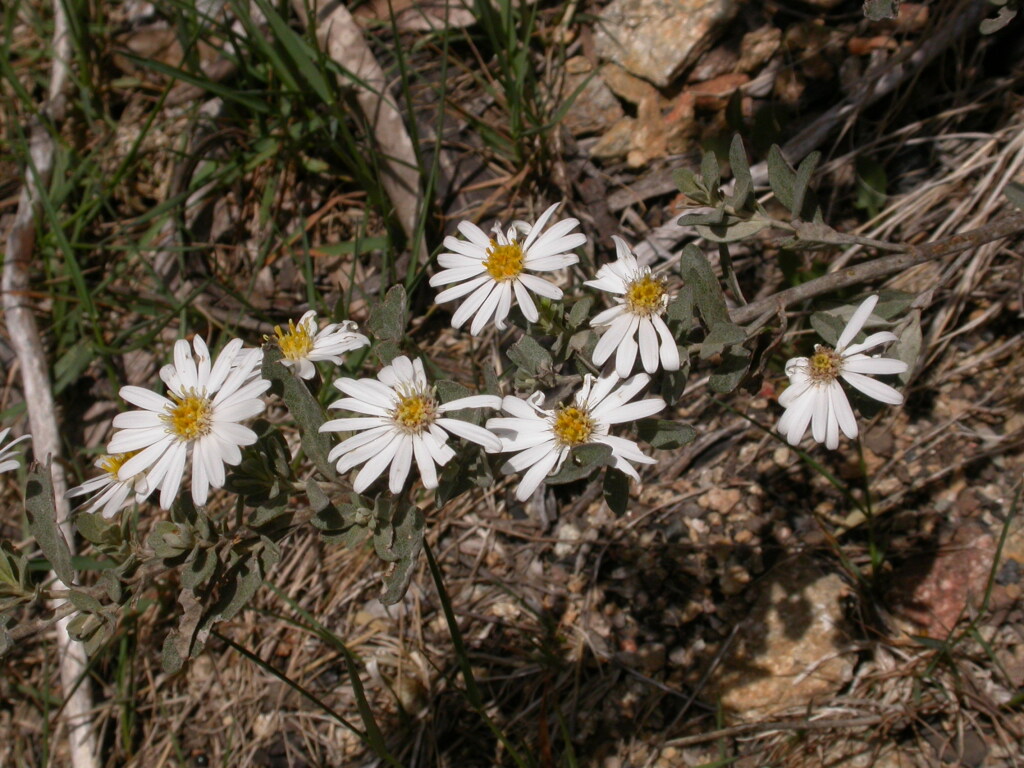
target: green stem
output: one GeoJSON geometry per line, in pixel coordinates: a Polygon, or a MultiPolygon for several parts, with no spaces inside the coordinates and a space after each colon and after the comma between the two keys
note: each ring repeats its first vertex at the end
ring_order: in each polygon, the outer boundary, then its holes
{"type": "Polygon", "coordinates": [[[504,746],[520,768],[526,768],[532,764],[518,752],[495,722],[488,716],[484,707],[483,698],[473,674],[465,644],[454,613],[450,599],[444,584],[441,573],[428,542],[424,537],[423,548],[426,555],[430,571],[435,584],[453,643],[455,653],[466,687],[466,694],[472,707],[485,722],[495,736],[504,746]]]}

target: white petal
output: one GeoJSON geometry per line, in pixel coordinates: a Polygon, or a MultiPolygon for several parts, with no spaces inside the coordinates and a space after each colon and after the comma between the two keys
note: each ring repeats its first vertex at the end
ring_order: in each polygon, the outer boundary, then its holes
{"type": "Polygon", "coordinates": [[[892,405],[900,405],[904,401],[901,393],[888,385],[858,373],[845,371],[840,374],[842,378],[854,387],[870,397],[884,403],[892,405]]]}
{"type": "Polygon", "coordinates": [[[169,399],[144,388],[129,385],[121,388],[120,392],[120,396],[127,402],[150,411],[162,412],[168,407],[173,406],[173,404],[169,399]]]}
{"type": "Polygon", "coordinates": [[[816,387],[811,390],[811,395],[813,406],[811,423],[812,435],[813,439],[819,443],[825,442],[828,418],[829,400],[826,389],[822,387],[816,387]]]}
{"type": "Polygon", "coordinates": [[[489,274],[485,274],[464,283],[454,286],[438,293],[435,298],[435,303],[442,304],[460,298],[478,289],[486,290],[480,287],[490,285],[494,283],[493,279],[489,274]]]}
{"type": "Polygon", "coordinates": [[[458,231],[471,242],[483,248],[489,247],[490,243],[490,237],[474,223],[467,221],[462,221],[457,226],[458,231]]]}
{"type": "Polygon", "coordinates": [[[898,341],[898,337],[893,333],[886,331],[882,331],[869,335],[863,342],[849,346],[842,353],[844,358],[852,356],[869,350],[888,342],[898,341]]]}
{"type": "Polygon", "coordinates": [[[358,474],[352,488],[358,493],[362,493],[379,477],[388,466],[397,452],[400,443],[409,437],[401,433],[393,432],[386,444],[382,445],[377,453],[369,458],[358,474]]]}
{"type": "Polygon", "coordinates": [[[833,412],[837,420],[838,425],[849,439],[855,439],[858,434],[858,426],[854,414],[844,391],[837,381],[831,381],[829,387],[829,395],[833,412]]]}
{"type": "Polygon", "coordinates": [[[328,409],[333,409],[346,410],[352,412],[369,415],[383,417],[388,415],[388,409],[382,407],[359,399],[346,397],[335,401],[328,405],[328,409]]]}
{"type": "Polygon", "coordinates": [[[527,237],[522,246],[524,252],[529,250],[529,247],[540,234],[543,228],[560,204],[556,203],[547,209],[530,229],[529,235],[527,237]]]}
{"type": "Polygon", "coordinates": [[[453,328],[460,328],[484,303],[493,292],[499,289],[499,285],[488,277],[485,282],[460,305],[452,316],[451,324],[453,328]]]}
{"type": "Polygon", "coordinates": [[[502,467],[502,471],[506,473],[521,472],[543,460],[546,456],[558,454],[558,450],[554,438],[534,446],[509,457],[502,467]]]}
{"type": "Polygon", "coordinates": [[[666,371],[675,371],[680,369],[680,359],[678,349],[673,335],[668,327],[662,319],[656,315],[652,315],[650,319],[652,324],[660,337],[659,355],[661,360],[662,368],[666,371]]]}
{"type": "Polygon", "coordinates": [[[659,397],[624,404],[619,406],[609,413],[603,413],[600,420],[606,424],[615,424],[633,421],[649,417],[662,411],[666,406],[665,401],[659,397]]]}
{"type": "Polygon", "coordinates": [[[152,411],[128,411],[116,415],[112,422],[112,426],[117,429],[155,429],[163,432],[165,426],[160,414],[152,411]]]}
{"type": "Polygon", "coordinates": [[[461,420],[449,418],[439,418],[436,422],[439,426],[451,433],[480,445],[491,452],[499,452],[502,447],[501,441],[491,432],[479,426],[461,420]]]}
{"type": "Polygon", "coordinates": [[[447,269],[437,273],[430,278],[429,283],[432,287],[437,287],[443,285],[447,285],[472,279],[481,274],[484,268],[479,264],[472,266],[459,267],[447,269]]]}
{"type": "MultiPolygon", "coordinates": [[[[169,509],[177,495],[180,488],[187,458],[187,444],[183,442],[176,442],[169,449],[160,462],[166,467],[166,474],[160,483],[161,492],[160,497],[160,506],[164,509],[169,509]]],[[[154,471],[151,475],[155,473],[158,467],[154,467],[154,471]]]]}
{"type": "MultiPolygon", "coordinates": [[[[162,444],[171,439],[165,429],[156,428],[152,429],[123,429],[115,433],[108,444],[107,449],[108,454],[115,454],[139,451],[155,444],[162,444]]],[[[142,470],[136,470],[134,474],[142,470]]]]}
{"type": "Polygon", "coordinates": [[[500,397],[493,395],[474,395],[460,398],[439,405],[437,409],[439,413],[468,408],[488,408],[497,409],[501,408],[502,400],[500,397]]]}
{"type": "Polygon", "coordinates": [[[638,337],[642,363],[646,372],[652,374],[657,371],[660,358],[658,338],[653,326],[649,318],[642,318],[638,325],[638,337]]]}
{"type": "Polygon", "coordinates": [[[562,269],[575,264],[579,262],[579,257],[574,253],[557,253],[557,254],[539,257],[532,256],[524,261],[524,267],[536,272],[548,272],[562,269]]]}
{"type": "MultiPolygon", "coordinates": [[[[197,372],[195,363],[189,343],[180,339],[175,343],[173,352],[174,362],[174,366],[182,385],[186,389],[195,389],[199,387],[197,372]]],[[[200,339],[197,335],[195,338],[200,339]]]]}
{"type": "Polygon", "coordinates": [[[534,323],[539,319],[539,313],[529,293],[523,284],[518,280],[512,280],[512,285],[515,293],[516,299],[524,316],[529,322],[534,323]]]}
{"type": "Polygon", "coordinates": [[[624,304],[618,304],[599,313],[590,320],[590,326],[594,327],[611,325],[614,321],[625,313],[626,309],[624,304]]]}
{"type": "Polygon", "coordinates": [[[858,307],[853,314],[849,322],[840,336],[835,348],[837,352],[841,354],[860,331],[872,312],[877,303],[878,299],[878,295],[873,295],[864,300],[858,307]]]}
{"type": "Polygon", "coordinates": [[[413,441],[412,436],[407,435],[397,441],[397,449],[391,464],[389,476],[389,490],[394,494],[400,493],[404,486],[411,467],[413,448],[413,441]]]}
{"type": "Polygon", "coordinates": [[[477,336],[482,332],[488,321],[494,313],[500,301],[502,293],[502,286],[495,286],[495,289],[491,291],[477,312],[470,327],[470,335],[477,336]]]}
{"type": "Polygon", "coordinates": [[[632,315],[629,329],[616,350],[615,369],[620,378],[625,378],[629,376],[632,371],[635,364],[638,349],[638,345],[634,337],[639,325],[640,318],[632,315]]]}
{"type": "Polygon", "coordinates": [[[838,446],[838,441],[839,427],[833,399],[828,389],[825,392],[828,402],[827,407],[827,413],[826,430],[824,444],[830,450],[835,450],[838,446]]]}
{"type": "Polygon", "coordinates": [[[898,374],[903,373],[909,368],[905,362],[893,358],[871,357],[864,355],[856,355],[843,360],[842,367],[843,371],[866,374],[898,374]]]}
{"type": "Polygon", "coordinates": [[[525,287],[534,293],[552,300],[560,300],[563,295],[561,289],[549,282],[539,277],[530,274],[522,273],[517,278],[525,287]]]}
{"type": "Polygon", "coordinates": [[[425,488],[432,489],[438,487],[438,479],[435,465],[435,461],[421,435],[414,435],[412,441],[412,446],[422,482],[425,488]]]}
{"type": "Polygon", "coordinates": [[[328,455],[328,460],[336,463],[336,470],[341,474],[362,463],[380,451],[392,438],[396,431],[390,428],[380,428],[356,435],[344,441],[332,449],[328,455]]]}
{"type": "Polygon", "coordinates": [[[799,444],[811,419],[814,408],[814,390],[805,390],[800,397],[793,400],[792,404],[787,407],[778,424],[779,431],[784,434],[789,444],[795,446],[799,444]]]}
{"type": "Polygon", "coordinates": [[[620,295],[625,294],[627,287],[623,279],[613,273],[607,272],[603,276],[601,273],[604,269],[598,271],[598,277],[592,280],[584,281],[584,285],[603,291],[620,295]]]}
{"type": "Polygon", "coordinates": [[[627,334],[631,332],[635,316],[624,314],[614,320],[598,341],[593,354],[593,361],[595,365],[602,366],[620,345],[627,334]]]}
{"type": "Polygon", "coordinates": [[[370,404],[378,406],[389,411],[393,409],[397,402],[397,396],[393,389],[374,379],[359,379],[343,378],[335,381],[334,386],[346,394],[370,404]]]}
{"type": "Polygon", "coordinates": [[[515,493],[515,497],[520,501],[525,501],[530,498],[547,475],[556,469],[564,458],[558,453],[551,452],[531,467],[523,477],[515,493]]]}
{"type": "Polygon", "coordinates": [[[321,432],[338,432],[359,431],[375,427],[383,426],[393,423],[389,418],[375,417],[355,417],[330,420],[323,423],[318,430],[321,432]]]}

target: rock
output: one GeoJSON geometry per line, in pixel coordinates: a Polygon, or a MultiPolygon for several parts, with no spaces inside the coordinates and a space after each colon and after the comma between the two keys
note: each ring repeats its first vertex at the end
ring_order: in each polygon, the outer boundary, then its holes
{"type": "Polygon", "coordinates": [[[678,75],[708,49],[724,26],[734,17],[738,9],[737,0],[614,0],[602,11],[595,36],[596,49],[600,57],[618,64],[633,74],[662,87],[669,86],[678,75]]]}
{"type": "Polygon", "coordinates": [[[707,81],[723,75],[733,73],[736,67],[739,57],[738,53],[731,47],[726,45],[719,45],[700,57],[687,76],[687,82],[691,83],[707,81]]]}
{"type": "Polygon", "coordinates": [[[746,73],[751,73],[759,69],[773,57],[780,47],[782,39],[782,31],[778,28],[771,25],[766,25],[745,34],[740,45],[740,56],[735,70],[746,73]]]}
{"type": "Polygon", "coordinates": [[[598,159],[616,159],[626,156],[631,149],[633,141],[633,137],[637,127],[636,119],[629,117],[624,117],[614,124],[607,131],[590,150],[591,156],[598,159]]]}
{"type": "Polygon", "coordinates": [[[561,98],[566,99],[576,94],[572,105],[565,114],[562,122],[574,136],[597,133],[621,119],[624,115],[624,111],[612,91],[601,78],[593,73],[591,63],[582,55],[566,61],[567,72],[561,98]],[[582,85],[582,90],[576,92],[582,85]]]}
{"type": "Polygon", "coordinates": [[[844,620],[842,602],[849,589],[838,575],[823,573],[810,558],[801,556],[783,563],[755,586],[758,591],[754,606],[737,631],[721,663],[712,673],[706,693],[720,701],[723,707],[739,717],[760,717],[772,712],[794,707],[803,707],[816,699],[822,699],[834,693],[851,678],[854,665],[853,656],[845,652],[846,640],[842,625],[844,620]]]}
{"type": "Polygon", "coordinates": [[[726,103],[733,93],[750,80],[749,76],[741,73],[735,74],[726,74],[710,80],[689,86],[688,90],[694,95],[696,106],[704,110],[715,110],[724,108],[726,103]]]}
{"type": "Polygon", "coordinates": [[[992,566],[996,543],[994,537],[981,524],[974,521],[963,521],[952,532],[944,537],[937,551],[912,559],[892,573],[891,586],[886,593],[887,606],[904,632],[940,638],[946,637],[968,610],[979,607],[983,598],[992,566]]]}

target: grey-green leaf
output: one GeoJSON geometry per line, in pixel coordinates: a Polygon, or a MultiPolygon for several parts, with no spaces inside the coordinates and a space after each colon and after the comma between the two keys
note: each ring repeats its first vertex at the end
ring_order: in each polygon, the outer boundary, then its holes
{"type": "Polygon", "coordinates": [[[840,318],[833,314],[828,312],[823,311],[814,313],[810,316],[810,324],[822,339],[829,345],[834,346],[837,342],[845,327],[845,323],[840,318]]]}
{"type": "Polygon", "coordinates": [[[702,183],[696,175],[688,169],[684,168],[678,168],[673,173],[673,181],[682,193],[696,202],[704,204],[709,203],[709,197],[702,183]]]}
{"type": "Polygon", "coordinates": [[[720,169],[716,154],[713,149],[709,149],[704,152],[701,167],[701,173],[704,184],[712,201],[718,199],[718,192],[721,182],[721,178],[720,169]]]}
{"type": "Polygon", "coordinates": [[[584,295],[577,300],[573,305],[568,315],[567,323],[570,330],[574,330],[580,326],[588,317],[594,302],[594,297],[591,295],[584,295]]]}
{"type": "Polygon", "coordinates": [[[772,145],[768,154],[767,162],[770,186],[777,200],[795,215],[794,206],[796,175],[782,154],[780,148],[776,145],[772,145]]]}
{"type": "Polygon", "coordinates": [[[320,426],[326,421],[323,409],[309,390],[305,382],[294,374],[292,370],[279,363],[283,353],[276,344],[269,344],[264,347],[262,371],[263,377],[279,384],[282,389],[282,396],[299,428],[303,450],[313,462],[324,477],[333,478],[335,474],[332,463],[327,459],[331,446],[330,436],[319,431],[320,426]]]}
{"type": "Polygon", "coordinates": [[[813,218],[813,193],[808,195],[810,182],[820,160],[821,152],[815,151],[807,155],[798,167],[795,178],[793,191],[794,195],[792,213],[797,217],[807,220],[813,218]]]}
{"type": "Polygon", "coordinates": [[[70,548],[56,521],[57,517],[49,463],[45,467],[34,461],[29,469],[27,480],[25,506],[29,529],[45,556],[49,561],[54,572],[63,584],[69,587],[73,584],[75,574],[72,566],[70,548]]]}
{"type": "Polygon", "coordinates": [[[700,358],[706,360],[723,351],[725,347],[741,344],[746,340],[746,333],[742,328],[730,322],[726,321],[713,325],[701,345],[700,358]]]}
{"type": "Polygon", "coordinates": [[[695,245],[686,245],[680,256],[680,269],[683,279],[692,290],[697,309],[707,326],[711,327],[718,323],[730,321],[722,289],[705,255],[695,245]]]}
{"type": "Polygon", "coordinates": [[[603,488],[603,494],[605,501],[611,510],[618,516],[622,516],[628,511],[629,497],[629,479],[625,474],[617,470],[610,469],[605,472],[603,488]]]}
{"type": "Polygon", "coordinates": [[[536,341],[531,336],[524,336],[508,349],[508,358],[518,367],[520,371],[530,376],[534,376],[551,370],[553,363],[551,355],[536,341]]]}
{"type": "Polygon", "coordinates": [[[597,469],[610,463],[611,453],[611,448],[607,445],[600,443],[590,443],[573,449],[557,473],[544,481],[549,485],[555,485],[573,482],[588,476],[597,469]]]}
{"type": "Polygon", "coordinates": [[[696,437],[696,430],[690,425],[669,420],[655,419],[643,419],[637,423],[639,437],[656,449],[670,450],[679,448],[692,442],[696,437]]]}
{"type": "Polygon", "coordinates": [[[723,361],[710,376],[708,384],[710,390],[719,393],[725,393],[733,391],[744,379],[749,369],[750,363],[750,352],[742,347],[734,347],[723,354],[723,361]]]}
{"type": "Polygon", "coordinates": [[[730,147],[729,155],[732,172],[735,181],[733,193],[730,199],[730,203],[737,212],[746,206],[753,191],[753,180],[742,138],[737,132],[733,137],[730,147]]]}
{"type": "Polygon", "coordinates": [[[728,243],[737,242],[751,237],[772,224],[769,221],[756,216],[748,220],[738,219],[734,217],[729,217],[726,223],[709,226],[695,226],[696,231],[699,235],[712,242],[719,243],[728,243]]]}
{"type": "Polygon", "coordinates": [[[394,285],[387,293],[383,301],[372,310],[367,325],[368,330],[379,340],[398,342],[404,337],[407,320],[407,296],[403,285],[394,285]]]}

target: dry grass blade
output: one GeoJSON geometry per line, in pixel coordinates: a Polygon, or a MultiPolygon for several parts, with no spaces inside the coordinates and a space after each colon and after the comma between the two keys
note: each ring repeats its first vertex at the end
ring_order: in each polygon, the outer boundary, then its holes
{"type": "MultiPolygon", "coordinates": [[[[46,128],[37,120],[30,130],[30,167],[26,168],[16,215],[7,237],[2,287],[5,322],[20,366],[35,454],[42,459],[59,457],[61,453],[61,433],[57,420],[48,364],[31,304],[27,301],[30,285],[29,274],[42,195],[48,185],[53,169],[54,142],[46,128]]],[[[92,695],[88,684],[81,684],[87,669],[87,659],[81,644],[71,639],[67,631],[68,617],[63,617],[56,624],[61,683],[66,698],[63,710],[64,721],[68,729],[72,768],[96,768],[98,764],[95,734],[92,728],[92,695]]],[[[48,100],[43,111],[57,124],[64,119],[71,46],[64,2],[55,0],[53,7],[54,18],[53,59],[48,100]]],[[[62,464],[54,460],[52,471],[58,521],[63,534],[74,554],[74,530],[68,518],[69,506],[64,497],[67,483],[62,464]]],[[[64,601],[53,601],[50,607],[56,612],[64,601]]]]}
{"type": "MultiPolygon", "coordinates": [[[[338,64],[351,74],[356,84],[357,100],[373,129],[375,138],[388,170],[381,181],[396,210],[397,217],[410,240],[416,238],[417,216],[421,203],[419,167],[414,147],[405,126],[401,112],[388,87],[384,72],[366,42],[360,28],[347,8],[339,4],[332,7],[322,3],[307,4],[299,0],[293,0],[293,7],[304,24],[309,25],[315,19],[317,40],[325,52],[338,64]],[[325,16],[320,15],[329,8],[325,16]]],[[[417,242],[412,242],[412,249],[417,260],[426,259],[428,252],[422,235],[417,242]]]]}

